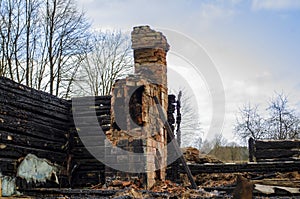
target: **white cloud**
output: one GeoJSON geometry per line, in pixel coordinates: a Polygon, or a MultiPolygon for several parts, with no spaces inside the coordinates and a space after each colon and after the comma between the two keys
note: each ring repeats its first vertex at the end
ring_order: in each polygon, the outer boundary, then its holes
{"type": "Polygon", "coordinates": [[[233,16],[235,13],[236,12],[232,9],[221,7],[215,4],[203,4],[202,7],[201,14],[204,19],[222,19],[233,16]]]}
{"type": "Polygon", "coordinates": [[[298,0],[252,0],[252,8],[255,10],[265,9],[266,10],[287,10],[296,9],[300,9],[300,1],[298,0]]]}

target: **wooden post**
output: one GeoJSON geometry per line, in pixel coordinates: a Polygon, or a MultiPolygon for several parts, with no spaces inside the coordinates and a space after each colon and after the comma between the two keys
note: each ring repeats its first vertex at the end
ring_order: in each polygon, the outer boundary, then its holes
{"type": "Polygon", "coordinates": [[[178,95],[178,97],[176,105],[176,110],[177,114],[176,121],[177,127],[176,131],[177,135],[177,141],[180,148],[181,144],[181,131],[180,127],[181,121],[181,101],[182,91],[180,91],[178,95]]]}
{"type": "MultiPolygon", "coordinates": [[[[175,145],[174,146],[175,151],[180,158],[183,168],[184,166],[185,171],[187,174],[191,184],[191,186],[193,189],[197,189],[197,186],[194,180],[191,172],[188,166],[187,165],[185,160],[181,152],[180,147],[179,147],[177,142],[171,142],[175,145]]],[[[161,118],[165,124],[165,129],[166,127],[167,132],[171,139],[172,141],[174,138],[174,136],[171,129],[170,125],[169,125],[167,120],[165,116],[162,108],[157,97],[155,96],[154,95],[154,99],[158,109],[159,113],[159,114],[161,118]]]]}
{"type": "Polygon", "coordinates": [[[249,162],[254,162],[254,149],[255,151],[254,146],[254,140],[251,136],[248,141],[248,145],[249,155],[249,162]]]}

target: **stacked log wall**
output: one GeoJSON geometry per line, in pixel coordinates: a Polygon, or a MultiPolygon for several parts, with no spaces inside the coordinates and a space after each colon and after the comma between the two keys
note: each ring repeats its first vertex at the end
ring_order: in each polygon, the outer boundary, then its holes
{"type": "Polygon", "coordinates": [[[249,140],[249,152],[250,156],[249,157],[250,161],[262,162],[287,161],[300,161],[300,140],[255,140],[251,138],[249,140]]]}
{"type": "Polygon", "coordinates": [[[105,136],[101,135],[102,132],[106,132],[110,129],[111,113],[110,114],[111,104],[111,96],[95,96],[90,97],[84,97],[73,99],[72,115],[71,116],[71,142],[72,144],[70,152],[72,161],[71,171],[72,181],[72,187],[83,187],[104,183],[105,179],[105,165],[91,154],[86,147],[101,147],[104,149],[102,151],[103,159],[105,154],[105,136]],[[85,146],[81,139],[89,141],[89,146],[85,146]],[[74,124],[73,116],[77,116],[76,125],[74,124]],[[95,119],[97,119],[98,123],[94,123],[95,119]],[[89,102],[93,102],[93,104],[87,103],[89,102]]]}
{"type": "Polygon", "coordinates": [[[64,184],[67,178],[64,171],[66,171],[68,166],[69,132],[69,118],[70,104],[65,100],[57,98],[57,97],[44,92],[33,89],[15,82],[3,77],[0,77],[0,172],[4,175],[15,177],[18,166],[23,158],[28,154],[33,154],[40,158],[44,158],[54,163],[59,165],[63,168],[60,177],[61,183],[64,184]]]}
{"type": "MultiPolygon", "coordinates": [[[[57,97],[48,93],[36,90],[15,82],[0,76],[0,171],[2,175],[15,177],[19,165],[25,156],[29,154],[33,154],[40,158],[46,159],[53,163],[60,165],[62,169],[59,174],[60,185],[55,185],[55,183],[43,184],[39,186],[66,186],[81,187],[103,183],[105,179],[105,165],[93,156],[89,152],[83,144],[78,134],[78,130],[88,132],[84,138],[93,140],[95,136],[99,136],[99,127],[104,131],[110,130],[111,115],[110,111],[111,107],[111,96],[87,97],[80,98],[82,103],[76,105],[77,116],[82,118],[82,122],[78,124],[81,129],[76,128],[72,117],[73,115],[72,101],[57,98],[57,97]],[[89,123],[91,114],[96,114],[98,124],[96,125],[89,123]],[[95,106],[90,106],[84,103],[86,100],[93,98],[95,106]]],[[[170,104],[168,110],[168,116],[169,124],[174,128],[174,102],[173,96],[169,96],[170,104]]],[[[19,179],[18,184],[23,188],[34,186],[33,184],[28,185],[24,180],[19,179]]],[[[95,143],[98,147],[105,146],[105,137],[99,142],[95,143]]],[[[102,154],[105,155],[105,150],[102,154]]]]}

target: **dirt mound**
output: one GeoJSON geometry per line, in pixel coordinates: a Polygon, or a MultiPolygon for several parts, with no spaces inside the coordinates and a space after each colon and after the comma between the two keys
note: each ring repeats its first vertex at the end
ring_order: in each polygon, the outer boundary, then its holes
{"type": "Polygon", "coordinates": [[[209,155],[201,153],[198,149],[191,147],[186,147],[181,149],[185,159],[187,162],[192,163],[204,164],[205,163],[223,163],[223,162],[209,155]]]}

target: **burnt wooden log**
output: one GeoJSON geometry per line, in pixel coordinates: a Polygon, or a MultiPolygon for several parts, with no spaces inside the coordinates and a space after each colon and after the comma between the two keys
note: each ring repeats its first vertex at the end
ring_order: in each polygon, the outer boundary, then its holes
{"type": "MultiPolygon", "coordinates": [[[[81,117],[92,116],[96,115],[97,116],[103,116],[112,114],[110,112],[110,108],[105,109],[101,110],[103,109],[96,109],[96,111],[94,107],[91,108],[86,110],[77,111],[76,114],[77,116],[81,117]]],[[[77,110],[76,107],[75,110],[77,110]]]]}
{"type": "Polygon", "coordinates": [[[268,157],[270,158],[262,159],[257,159],[256,162],[270,162],[268,163],[275,162],[283,162],[296,161],[300,161],[299,157],[287,157],[277,158],[271,157],[273,158],[268,157]]]}
{"type": "MultiPolygon", "coordinates": [[[[83,159],[90,159],[95,157],[88,151],[87,147],[82,146],[84,147],[77,147],[75,148],[71,151],[74,156],[78,158],[79,157],[83,159]]],[[[104,143],[99,143],[99,144],[94,146],[94,147],[98,146],[99,150],[103,152],[103,159],[104,157],[105,150],[104,146],[104,143]],[[101,147],[101,144],[103,148],[99,148],[101,147]]],[[[92,147],[92,145],[89,145],[88,147],[92,147]]],[[[99,155],[101,155],[100,153],[99,155]]]]}
{"type": "Polygon", "coordinates": [[[94,185],[100,183],[104,183],[105,179],[105,165],[101,162],[96,159],[88,150],[89,147],[103,147],[98,151],[103,151],[96,158],[103,157],[104,159],[105,151],[104,141],[106,137],[104,133],[110,129],[111,117],[111,105],[110,107],[111,100],[111,96],[101,96],[99,97],[84,97],[77,99],[73,101],[72,112],[71,118],[73,117],[73,113],[78,119],[76,124],[73,123],[73,119],[71,119],[71,132],[73,139],[72,148],[70,149],[70,153],[72,156],[72,166],[73,170],[72,177],[72,187],[78,187],[94,185]],[[89,106],[84,102],[89,101],[94,100],[94,106],[89,106]],[[82,142],[82,138],[86,143],[87,141],[89,146],[85,146],[82,142]]]}
{"type": "Polygon", "coordinates": [[[110,124],[111,120],[110,121],[110,116],[104,115],[106,116],[91,116],[83,117],[81,118],[80,116],[76,124],[79,128],[81,127],[95,125],[93,126],[99,125],[103,125],[110,124]],[[97,118],[98,122],[99,123],[94,124],[94,122],[97,118]]]}
{"type": "MultiPolygon", "coordinates": [[[[274,162],[268,163],[270,162],[253,163],[231,164],[190,164],[188,165],[193,175],[195,175],[203,173],[225,173],[246,172],[266,173],[273,172],[285,172],[296,171],[300,171],[300,162],[298,161],[295,161],[291,162],[274,162]]],[[[180,165],[180,172],[184,172],[184,169],[182,165],[180,165]]]]}
{"type": "Polygon", "coordinates": [[[86,106],[86,100],[93,100],[95,103],[95,105],[102,106],[110,106],[111,104],[111,96],[90,96],[85,97],[80,97],[76,98],[76,101],[72,101],[72,105],[79,106],[86,106]]]}
{"type": "Polygon", "coordinates": [[[67,150],[67,146],[66,142],[49,141],[45,141],[45,139],[43,139],[31,137],[24,135],[0,130],[0,142],[4,144],[17,145],[25,147],[37,148],[38,149],[43,149],[51,151],[65,152],[67,150]]]}
{"type": "Polygon", "coordinates": [[[21,134],[22,134],[42,139],[55,141],[67,143],[67,135],[68,131],[58,130],[60,129],[54,129],[39,123],[40,122],[29,121],[5,115],[4,117],[0,115],[0,130],[4,131],[17,132],[21,134]]]}
{"type": "Polygon", "coordinates": [[[16,167],[17,163],[17,160],[15,159],[9,158],[5,158],[1,157],[0,160],[0,166],[2,175],[14,176],[15,174],[16,167]]]}
{"type": "MultiPolygon", "coordinates": [[[[36,107],[41,108],[47,110],[51,110],[56,112],[63,113],[63,114],[69,111],[69,107],[61,106],[61,104],[55,104],[48,102],[43,102],[43,100],[36,100],[21,94],[22,93],[14,93],[9,90],[0,88],[2,89],[0,90],[1,98],[1,102],[6,103],[10,103],[15,105],[19,105],[19,103],[24,104],[22,103],[33,106],[32,108],[36,107]]],[[[53,99],[56,96],[52,96],[53,99]]]]}
{"type": "Polygon", "coordinates": [[[33,189],[19,189],[19,191],[26,194],[27,195],[33,196],[37,196],[38,198],[42,198],[48,195],[49,197],[46,198],[51,198],[51,196],[56,195],[56,196],[52,198],[56,198],[55,199],[59,196],[60,198],[62,195],[66,195],[71,197],[69,198],[96,198],[103,197],[107,198],[108,196],[112,196],[122,190],[102,190],[82,189],[48,189],[40,188],[37,188],[33,189]]]}
{"type": "Polygon", "coordinates": [[[69,109],[68,106],[69,105],[68,101],[61,99],[58,98],[48,93],[41,91],[36,90],[21,84],[15,82],[9,79],[4,77],[0,77],[0,88],[8,93],[14,93],[14,94],[23,96],[33,101],[42,102],[40,103],[51,105],[67,110],[69,109]]]}
{"type": "Polygon", "coordinates": [[[18,159],[25,156],[30,153],[35,155],[40,158],[45,158],[49,160],[54,163],[62,163],[66,161],[67,154],[63,152],[52,151],[41,149],[26,147],[9,144],[1,144],[2,146],[0,150],[0,157],[16,159],[18,159]]]}
{"type": "Polygon", "coordinates": [[[111,115],[110,110],[111,112],[110,107],[101,107],[97,106],[85,107],[86,106],[79,107],[75,106],[77,107],[72,107],[72,111],[71,113],[72,115],[76,115],[78,117],[83,117],[96,116],[100,116],[111,115]]]}
{"type": "Polygon", "coordinates": [[[104,141],[106,137],[103,134],[102,136],[99,132],[99,135],[93,136],[75,136],[74,139],[74,143],[75,141],[74,145],[76,148],[80,148],[85,147],[83,144],[82,139],[83,139],[85,143],[89,143],[89,146],[102,146],[104,145],[104,141]]]}
{"type": "Polygon", "coordinates": [[[42,106],[37,103],[31,101],[27,101],[27,102],[21,99],[20,100],[14,99],[6,99],[2,96],[1,95],[1,90],[0,93],[0,106],[4,106],[9,105],[16,108],[17,109],[19,109],[34,113],[35,114],[47,117],[66,122],[68,122],[69,118],[68,119],[69,113],[69,111],[64,111],[60,110],[56,107],[51,107],[46,105],[42,106]]]}
{"type": "MultiPolygon", "coordinates": [[[[5,78],[0,77],[0,157],[1,173],[4,175],[15,176],[18,164],[22,161],[22,159],[30,153],[35,155],[40,158],[44,158],[61,166],[62,170],[66,170],[66,165],[68,161],[69,145],[69,128],[70,110],[71,106],[69,102],[44,92],[38,91],[14,82],[5,78]]],[[[65,178],[64,174],[59,174],[59,180],[65,178]]]]}
{"type": "Polygon", "coordinates": [[[97,125],[99,126],[93,126],[77,127],[78,128],[73,127],[73,133],[77,134],[79,132],[77,131],[81,131],[84,132],[85,136],[93,136],[102,135],[101,132],[104,132],[110,129],[110,126],[103,126],[97,125]]]}
{"type": "Polygon", "coordinates": [[[269,140],[271,141],[256,140],[255,142],[255,146],[256,150],[263,149],[291,149],[296,148],[300,149],[300,140],[269,140]]]}
{"type": "Polygon", "coordinates": [[[68,130],[68,128],[65,124],[67,123],[65,121],[57,120],[58,119],[49,118],[49,117],[37,114],[13,107],[9,105],[4,105],[0,104],[0,118],[3,117],[5,117],[5,115],[10,116],[14,118],[18,118],[23,120],[26,121],[30,121],[35,122],[41,124],[50,128],[66,131],[68,130]]]}
{"type": "Polygon", "coordinates": [[[278,161],[300,161],[300,140],[258,140],[252,141],[254,140],[249,139],[249,159],[252,154],[254,156],[257,162],[262,162],[267,161],[265,162],[278,161]]]}
{"type": "Polygon", "coordinates": [[[249,158],[249,162],[254,162],[254,154],[255,150],[254,145],[254,140],[252,137],[250,139],[249,137],[248,144],[249,158]]]}
{"type": "Polygon", "coordinates": [[[104,172],[105,168],[105,166],[102,162],[98,161],[99,162],[87,163],[83,163],[79,164],[77,169],[75,170],[79,170],[83,172],[86,171],[91,171],[95,170],[102,171],[104,172]]]}
{"type": "Polygon", "coordinates": [[[265,159],[282,158],[295,157],[299,157],[300,159],[300,149],[293,150],[283,149],[266,149],[260,150],[256,149],[255,154],[256,159],[265,159]]]}

